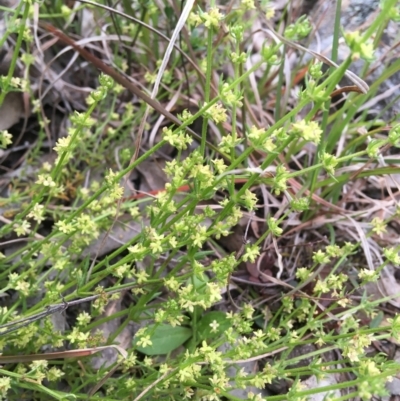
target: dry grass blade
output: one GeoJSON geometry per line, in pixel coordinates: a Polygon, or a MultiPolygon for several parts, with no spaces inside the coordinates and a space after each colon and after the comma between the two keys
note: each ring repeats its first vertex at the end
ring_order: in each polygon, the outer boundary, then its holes
{"type": "Polygon", "coordinates": [[[42,360],[67,359],[65,358],[79,358],[92,355],[105,349],[110,348],[115,348],[125,359],[127,356],[127,352],[122,348],[116,345],[111,345],[107,346],[103,346],[94,348],[89,348],[56,352],[40,354],[25,355],[7,356],[0,356],[0,364],[15,363],[23,363],[42,360]]]}
{"type": "Polygon", "coordinates": [[[119,362],[92,388],[89,392],[88,394],[90,397],[94,395],[106,382],[113,374],[119,367],[121,364],[121,362],[119,362]]]}
{"type": "Polygon", "coordinates": [[[177,369],[173,369],[175,370],[168,370],[161,376],[149,386],[140,393],[134,400],[134,401],[138,401],[139,400],[148,392],[153,388],[166,377],[177,369]]]}
{"type": "Polygon", "coordinates": [[[156,79],[152,93],[152,98],[156,98],[155,97],[157,93],[163,76],[171,54],[177,40],[180,32],[186,22],[187,18],[188,18],[192,8],[195,1],[193,0],[189,0],[185,5],[184,9],[179,19],[176,27],[170,40],[164,56],[158,73],[156,79]]]}

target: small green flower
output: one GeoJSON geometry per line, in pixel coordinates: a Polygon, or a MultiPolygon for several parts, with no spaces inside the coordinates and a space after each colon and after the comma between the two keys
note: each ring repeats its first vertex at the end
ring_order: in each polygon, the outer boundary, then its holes
{"type": "Polygon", "coordinates": [[[0,132],[0,147],[5,149],[8,145],[12,144],[12,134],[11,134],[6,130],[4,130],[0,132]]]}
{"type": "Polygon", "coordinates": [[[138,272],[134,274],[136,278],[138,283],[141,284],[145,283],[147,280],[149,276],[146,272],[145,270],[139,270],[138,272]]]}
{"type": "Polygon", "coordinates": [[[145,335],[141,337],[140,337],[138,341],[137,340],[137,345],[144,348],[153,344],[150,338],[150,335],[145,335]]]}
{"type": "MultiPolygon", "coordinates": [[[[231,59],[234,64],[243,64],[246,62],[247,58],[247,54],[243,52],[239,54],[235,52],[232,52],[230,56],[231,59]]],[[[237,107],[242,107],[239,105],[243,103],[237,103],[237,107]]]]}
{"type": "Polygon", "coordinates": [[[379,278],[379,274],[377,271],[366,269],[360,269],[362,270],[358,273],[358,277],[364,282],[376,282],[379,278]]]}
{"type": "Polygon", "coordinates": [[[285,191],[287,188],[287,183],[289,175],[289,173],[284,165],[278,165],[276,169],[276,174],[273,180],[273,189],[275,193],[275,194],[280,195],[281,191],[285,191]]]}
{"type": "Polygon", "coordinates": [[[292,24],[286,27],[284,34],[286,38],[293,40],[297,40],[305,37],[311,32],[312,28],[312,27],[309,20],[308,20],[306,16],[299,17],[295,24],[292,24]]]}
{"type": "Polygon", "coordinates": [[[320,293],[326,293],[330,291],[330,289],[326,281],[318,280],[317,281],[313,290],[314,292],[319,294],[320,293]]]}
{"type": "Polygon", "coordinates": [[[293,133],[297,135],[306,141],[309,141],[317,144],[320,142],[322,131],[319,127],[318,123],[314,121],[307,122],[304,119],[292,124],[292,129],[293,133]]]}
{"type": "Polygon", "coordinates": [[[296,198],[292,199],[290,204],[293,211],[298,212],[302,212],[308,210],[309,210],[310,204],[310,199],[306,197],[301,197],[303,198],[296,198]]]}
{"type": "Polygon", "coordinates": [[[7,390],[8,391],[11,387],[11,379],[12,378],[3,376],[4,377],[0,377],[0,393],[2,397],[6,397],[7,390]]]}
{"type": "Polygon", "coordinates": [[[188,25],[191,26],[197,27],[198,26],[202,23],[202,19],[201,19],[200,15],[192,11],[189,16],[188,20],[187,21],[188,25]]]}
{"type": "Polygon", "coordinates": [[[366,376],[375,376],[380,374],[381,372],[379,368],[377,366],[375,361],[371,360],[363,360],[365,361],[360,361],[360,366],[359,368],[361,373],[366,376]]]}
{"type": "Polygon", "coordinates": [[[220,144],[219,142],[219,147],[223,152],[228,153],[237,146],[244,140],[239,138],[235,138],[231,135],[229,134],[227,135],[222,137],[220,144]]]}
{"type": "Polygon", "coordinates": [[[19,224],[15,224],[14,226],[14,230],[18,237],[22,236],[23,235],[27,235],[29,232],[31,224],[26,220],[24,220],[19,224]]]}
{"type": "Polygon", "coordinates": [[[27,216],[27,217],[31,218],[40,224],[43,220],[45,220],[44,214],[45,212],[44,205],[36,204],[35,204],[33,208],[29,213],[27,216]]]}
{"type": "Polygon", "coordinates": [[[315,263],[322,264],[329,263],[330,259],[328,255],[324,252],[322,250],[318,250],[318,251],[313,253],[313,260],[315,263]]]}
{"type": "Polygon", "coordinates": [[[53,382],[58,380],[64,376],[66,374],[56,367],[52,366],[46,373],[46,377],[48,381],[53,382]]]}
{"type": "MultiPolygon", "coordinates": [[[[326,89],[323,85],[318,86],[315,80],[310,79],[307,83],[306,85],[306,89],[302,91],[300,95],[301,99],[307,99],[317,103],[322,103],[327,101],[330,97],[330,96],[326,89]]],[[[322,104],[321,106],[321,110],[325,110],[322,104]]]]}
{"type": "Polygon", "coordinates": [[[373,41],[370,39],[366,39],[362,37],[359,31],[355,31],[353,32],[346,32],[344,35],[345,40],[352,52],[352,56],[353,60],[357,60],[357,59],[361,58],[367,61],[373,61],[374,57],[374,52],[373,41]]]}
{"type": "Polygon", "coordinates": [[[275,236],[279,236],[282,234],[283,230],[284,229],[280,228],[276,219],[272,217],[271,217],[267,219],[267,223],[269,228],[271,231],[275,236]]]}
{"type": "Polygon", "coordinates": [[[75,326],[69,335],[67,335],[67,338],[72,344],[77,343],[85,343],[87,340],[90,334],[89,332],[87,333],[81,332],[79,328],[75,326]]]}
{"type": "Polygon", "coordinates": [[[322,69],[323,63],[321,62],[314,62],[309,68],[309,74],[310,74],[312,78],[317,79],[321,78],[323,74],[322,69]]]}
{"type": "Polygon", "coordinates": [[[337,290],[341,290],[346,282],[348,281],[348,276],[342,273],[338,274],[333,274],[333,273],[328,276],[327,281],[328,285],[332,288],[331,289],[337,290]]]}
{"type": "Polygon", "coordinates": [[[193,140],[191,136],[185,134],[181,131],[174,131],[173,132],[171,128],[164,127],[163,130],[163,139],[167,141],[170,145],[175,147],[180,150],[183,150],[187,148],[187,146],[191,144],[193,140]]]}
{"type": "Polygon", "coordinates": [[[389,261],[393,264],[396,265],[400,265],[400,257],[397,250],[394,248],[384,248],[383,251],[384,255],[387,259],[389,261]]]}
{"type": "Polygon", "coordinates": [[[171,276],[173,277],[167,278],[169,279],[164,279],[165,286],[169,289],[173,291],[177,291],[179,289],[180,285],[180,284],[175,277],[171,276]]]}
{"type": "Polygon", "coordinates": [[[86,312],[82,312],[78,315],[77,320],[77,324],[80,326],[86,326],[90,323],[91,319],[91,316],[86,312]]]}
{"type": "Polygon", "coordinates": [[[110,200],[111,200],[111,203],[113,203],[118,200],[119,200],[123,197],[124,191],[124,189],[122,185],[118,183],[116,183],[110,187],[108,191],[110,200]]]}
{"type": "Polygon", "coordinates": [[[48,361],[46,360],[36,360],[38,361],[34,361],[28,366],[32,369],[30,370],[42,370],[42,371],[46,369],[48,365],[48,361]]]}
{"type": "Polygon", "coordinates": [[[20,275],[17,273],[13,272],[8,275],[8,279],[11,286],[16,282],[17,282],[18,279],[19,281],[20,275]]]}
{"type": "Polygon", "coordinates": [[[367,148],[367,153],[370,158],[375,158],[380,154],[381,148],[382,148],[387,144],[387,140],[383,140],[373,139],[368,143],[367,148]]]}
{"type": "Polygon", "coordinates": [[[145,81],[151,84],[154,84],[157,78],[157,73],[152,73],[148,71],[147,71],[144,76],[145,81]]]}
{"type": "Polygon", "coordinates": [[[242,6],[245,11],[246,9],[246,11],[255,9],[255,5],[254,0],[242,0],[241,2],[241,6],[242,6]]]}
{"type": "Polygon", "coordinates": [[[343,245],[343,249],[344,253],[349,253],[349,254],[353,252],[357,249],[357,245],[355,244],[353,244],[349,242],[345,242],[344,247],[343,245]]]}
{"type": "Polygon", "coordinates": [[[72,223],[70,222],[67,223],[65,220],[61,220],[57,222],[56,221],[55,225],[59,230],[65,234],[69,234],[75,231],[75,229],[72,223]]]}
{"type": "MultiPolygon", "coordinates": [[[[224,122],[227,120],[227,115],[226,110],[222,105],[217,103],[217,104],[212,105],[205,113],[205,115],[211,119],[217,124],[224,122]]],[[[206,106],[206,104],[203,105],[206,106]]]]}
{"type": "Polygon", "coordinates": [[[152,241],[149,245],[149,249],[150,248],[153,254],[163,253],[163,249],[161,241],[157,240],[154,240],[156,241],[152,241]]]}
{"type": "Polygon", "coordinates": [[[52,178],[49,174],[40,174],[38,175],[38,179],[36,182],[37,184],[52,188],[56,186],[56,184],[52,178]]]}
{"type": "Polygon", "coordinates": [[[222,21],[224,17],[224,15],[219,12],[218,8],[214,7],[209,10],[208,13],[202,13],[200,16],[203,21],[205,26],[208,28],[213,28],[211,27],[218,29],[220,25],[220,21],[222,21]]]}
{"type": "Polygon", "coordinates": [[[31,54],[27,53],[25,53],[20,56],[20,60],[27,66],[33,65],[35,61],[35,56],[31,54]]]}
{"type": "Polygon", "coordinates": [[[326,247],[326,251],[329,256],[334,257],[340,257],[343,255],[343,251],[338,245],[334,244],[335,245],[329,245],[326,247]]]}
{"type": "Polygon", "coordinates": [[[208,325],[211,327],[211,333],[212,331],[214,333],[218,331],[218,327],[220,326],[218,322],[216,320],[212,320],[214,321],[208,325]]]}
{"type": "Polygon", "coordinates": [[[96,238],[98,230],[97,225],[93,218],[90,215],[83,213],[76,219],[76,229],[81,232],[79,233],[86,234],[92,236],[92,238],[96,238]]]}
{"type": "Polygon", "coordinates": [[[193,114],[189,111],[186,109],[180,114],[178,114],[179,119],[183,122],[186,122],[190,120],[193,116],[193,114]]]}
{"type": "Polygon", "coordinates": [[[240,92],[229,89],[229,84],[225,83],[221,86],[220,92],[221,100],[226,104],[230,106],[242,107],[242,102],[243,96],[240,92]]]}
{"type": "Polygon", "coordinates": [[[17,77],[12,77],[10,82],[11,86],[14,86],[12,87],[19,89],[17,88],[22,88],[24,84],[23,85],[23,80],[21,78],[17,77]]]}
{"type": "MultiPolygon", "coordinates": [[[[244,26],[240,24],[236,23],[235,24],[229,27],[229,32],[233,39],[238,43],[240,43],[243,39],[244,30],[244,26]]],[[[243,0],[242,3],[243,5],[243,0]]]]}
{"type": "Polygon", "coordinates": [[[106,98],[107,94],[107,91],[105,87],[99,86],[99,87],[91,92],[90,91],[90,96],[95,102],[99,102],[106,98]]]}
{"type": "Polygon", "coordinates": [[[68,257],[60,257],[55,260],[53,267],[55,270],[62,271],[66,269],[70,263],[70,261],[68,257]]]}
{"type": "Polygon", "coordinates": [[[243,256],[243,261],[250,261],[253,263],[254,263],[260,254],[259,248],[257,245],[253,245],[251,244],[246,246],[245,252],[243,256]]]}
{"type": "Polygon", "coordinates": [[[226,170],[228,166],[225,163],[223,159],[215,159],[211,161],[214,165],[216,170],[219,174],[221,174],[226,170]]]}
{"type": "Polygon", "coordinates": [[[180,382],[185,383],[193,382],[195,378],[193,374],[193,371],[192,366],[187,366],[185,367],[180,369],[178,373],[177,372],[178,379],[180,382]]]}
{"type": "Polygon", "coordinates": [[[135,206],[130,208],[129,209],[129,213],[133,219],[134,219],[138,218],[141,214],[139,207],[135,206]]]}
{"type": "Polygon", "coordinates": [[[375,233],[379,235],[386,232],[386,225],[385,221],[378,217],[376,217],[371,221],[372,231],[375,233]]]}
{"type": "Polygon", "coordinates": [[[75,111],[70,117],[72,123],[79,127],[85,127],[90,128],[96,124],[96,120],[92,118],[88,115],[84,113],[81,113],[77,111],[75,111]]]}
{"type": "Polygon", "coordinates": [[[252,319],[254,312],[255,311],[253,306],[250,304],[247,303],[243,306],[242,313],[246,319],[252,319]]]}
{"type": "Polygon", "coordinates": [[[207,240],[208,236],[207,235],[207,227],[205,226],[199,226],[196,231],[191,237],[191,238],[193,245],[193,246],[202,247],[203,243],[207,240]]]}
{"type": "Polygon", "coordinates": [[[400,124],[396,124],[398,125],[394,125],[389,132],[388,138],[390,142],[391,145],[398,147],[400,146],[399,144],[400,138],[400,124]]]}
{"type": "Polygon", "coordinates": [[[99,77],[99,80],[100,84],[108,89],[112,89],[114,85],[114,80],[108,75],[101,73],[99,77]]]}
{"type": "Polygon", "coordinates": [[[303,282],[311,275],[311,271],[305,267],[301,267],[296,270],[296,278],[297,278],[302,282],[303,282]]]}
{"type": "Polygon", "coordinates": [[[120,278],[129,277],[130,275],[130,265],[127,263],[122,263],[124,264],[115,267],[111,267],[111,274],[115,277],[120,278]]]}
{"type": "Polygon", "coordinates": [[[127,354],[129,355],[125,358],[119,355],[118,362],[122,362],[122,364],[124,371],[126,371],[136,366],[136,365],[138,361],[137,355],[133,352],[131,351],[127,354]]]}
{"type": "Polygon", "coordinates": [[[254,193],[247,189],[246,189],[245,193],[241,196],[241,199],[246,208],[250,211],[254,210],[255,207],[257,203],[257,197],[254,193]]]}
{"type": "Polygon", "coordinates": [[[335,171],[335,168],[338,163],[337,157],[333,155],[323,152],[320,159],[322,164],[324,168],[330,175],[334,175],[335,171]]]}
{"type": "Polygon", "coordinates": [[[262,139],[266,131],[262,128],[258,129],[254,124],[250,129],[249,133],[248,134],[248,138],[249,138],[257,142],[262,139]]]}

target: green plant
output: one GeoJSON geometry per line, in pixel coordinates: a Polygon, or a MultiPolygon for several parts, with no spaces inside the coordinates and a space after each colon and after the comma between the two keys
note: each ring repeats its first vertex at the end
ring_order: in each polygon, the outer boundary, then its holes
{"type": "MultiPolygon", "coordinates": [[[[268,33],[279,40],[264,43],[258,61],[247,67],[251,54],[245,49],[256,15],[254,1],[241,2],[226,13],[213,2],[192,10],[182,33],[181,51],[170,60],[170,68],[158,70],[165,45],[155,31],[170,33],[179,22],[167,2],[161,11],[151,2],[122,2],[123,12],[109,12],[109,5],[84,2],[72,11],[61,2],[44,2],[38,17],[79,35],[78,19],[87,13],[109,25],[117,37],[138,49],[134,55],[120,43],[106,49],[112,52],[116,72],[136,69],[144,87],[164,77],[159,90],[147,96],[141,88],[83,51],[79,53],[103,71],[81,110],[69,114],[70,125],[54,146],[55,162],[40,163],[49,122],[40,111],[40,98],[34,103],[40,125],[38,140],[26,161],[37,168],[33,175],[26,170],[10,182],[9,196],[1,198],[3,210],[1,237],[10,239],[2,244],[3,250],[15,240],[21,245],[1,257],[1,295],[18,294],[1,311],[0,344],[4,354],[0,391],[4,398],[53,399],[157,399],[238,400],[230,388],[262,388],[279,378],[292,377],[290,392],[267,397],[268,401],[301,399],[317,393],[349,388],[349,393],[336,399],[369,398],[385,393],[384,381],[398,372],[400,366],[382,354],[369,355],[366,350],[373,342],[400,336],[397,314],[381,326],[380,306],[395,295],[372,299],[366,291],[364,297],[355,297],[370,282],[376,281],[387,264],[399,265],[398,248],[377,241],[399,215],[393,204],[384,219],[349,210],[336,205],[357,178],[387,177],[399,171],[386,152],[399,146],[400,125],[393,122],[384,137],[373,121],[355,119],[357,108],[367,97],[365,82],[346,71],[352,58],[324,73],[321,63],[311,63],[302,89],[292,108],[282,107],[281,90],[273,81],[284,82],[284,51],[310,32],[309,20],[302,18],[286,28],[283,38],[271,28],[268,33]],[[278,254],[278,272],[273,276],[260,272],[282,291],[267,309],[252,286],[234,300],[229,287],[240,264],[257,264],[266,244],[278,254]],[[326,244],[312,251],[293,272],[291,285],[283,279],[292,259],[281,251],[276,242],[320,220],[326,244]],[[127,194],[129,176],[151,159],[155,162],[172,147],[172,157],[162,160],[168,182],[149,196],[127,194]],[[95,368],[91,359],[83,357],[121,342],[131,322],[142,323],[116,362],[95,368]],[[359,92],[350,95],[339,110],[330,107],[331,95],[345,74],[354,80],[359,92]],[[301,379],[313,374],[320,378],[329,373],[352,374],[342,382],[315,389],[303,389],[301,379]],[[217,242],[237,226],[242,218],[247,224],[243,245],[231,253],[217,242]],[[133,225],[132,235],[112,250],[99,255],[114,227],[133,225]],[[160,113],[169,120],[160,130],[162,137],[150,147],[142,138],[160,113]],[[270,124],[264,124],[252,107],[266,97],[275,103],[270,124]],[[249,374],[239,367],[243,362],[279,354],[258,371],[249,374]],[[55,327],[53,317],[60,312],[68,313],[77,306],[73,328],[55,327]],[[313,343],[320,348],[298,357],[289,357],[294,348],[313,343]],[[332,349],[340,349],[341,361],[323,361],[323,354],[332,349]],[[374,237],[379,253],[374,268],[367,242],[374,237]],[[177,92],[177,116],[162,105],[177,92]],[[134,104],[123,99],[126,89],[149,103],[134,104]],[[250,242],[248,232],[251,222],[258,222],[259,234],[250,242]],[[347,221],[360,229],[357,238],[345,232],[347,221]],[[112,310],[107,305],[121,305],[121,295],[129,292],[129,304],[112,310]],[[196,109],[187,107],[192,94],[202,97],[196,109]],[[313,362],[298,368],[295,363],[311,357],[313,362]],[[347,135],[343,147],[337,149],[338,136],[347,135]],[[257,194],[257,187],[268,190],[271,198],[257,194]],[[104,327],[118,321],[105,339],[104,327]],[[139,10],[141,24],[131,22],[139,10]],[[58,351],[51,360],[47,348],[58,351]],[[74,360],[65,349],[75,348],[74,360]],[[234,378],[227,374],[232,366],[236,371],[234,378]],[[277,202],[264,209],[269,199],[277,202]],[[212,75],[220,71],[218,83],[212,75]],[[198,133],[192,126],[200,121],[198,133]],[[7,324],[18,323],[15,331],[7,324]],[[225,300],[225,310],[217,308],[225,300]],[[232,74],[221,72],[230,67],[232,74]],[[356,136],[362,126],[364,134],[356,136]]],[[[10,13],[9,25],[17,39],[9,75],[2,80],[1,102],[9,89],[17,58],[30,67],[35,42],[28,27],[35,6],[26,0],[10,13]]],[[[396,2],[388,0],[365,35],[346,35],[352,52],[371,59],[372,44],[368,39],[377,32],[396,2]]],[[[3,149],[11,144],[11,133],[3,132],[0,138],[3,149]]],[[[262,400],[261,394],[248,393],[247,400],[262,400]]],[[[35,97],[28,79],[22,86],[35,97]]],[[[55,28],[41,24],[61,40],[55,28]]],[[[268,3],[262,5],[264,12],[271,13],[268,3]]],[[[317,243],[317,234],[310,241],[317,243]]]]}

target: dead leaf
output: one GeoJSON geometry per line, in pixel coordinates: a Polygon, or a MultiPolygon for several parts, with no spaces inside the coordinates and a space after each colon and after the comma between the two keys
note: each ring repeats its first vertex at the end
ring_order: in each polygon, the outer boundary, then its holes
{"type": "Polygon", "coordinates": [[[24,115],[24,108],[23,104],[22,93],[16,92],[11,92],[6,95],[4,100],[0,108],[0,131],[8,129],[18,122],[24,115]]]}
{"type": "Polygon", "coordinates": [[[146,160],[137,166],[137,170],[141,173],[142,177],[141,185],[139,190],[146,192],[150,192],[156,190],[163,190],[165,187],[165,185],[168,180],[165,173],[163,169],[165,166],[165,160],[146,160]]]}
{"type": "MultiPolygon", "coordinates": [[[[101,353],[91,359],[91,365],[96,371],[102,367],[108,367],[117,362],[118,354],[119,352],[113,348],[104,348],[101,353]]],[[[96,327],[92,332],[101,331],[105,339],[117,331],[121,324],[121,318],[115,318],[96,327]]],[[[127,325],[123,331],[117,336],[113,342],[117,343],[119,348],[126,349],[130,346],[133,336],[133,329],[131,326],[127,325]]],[[[102,318],[114,315],[122,309],[121,303],[123,298],[121,296],[120,299],[112,301],[108,303],[104,312],[101,317],[102,318]]]]}
{"type": "Polygon", "coordinates": [[[105,255],[110,253],[116,249],[130,241],[131,239],[142,231],[142,227],[148,225],[148,223],[143,222],[143,225],[139,223],[134,221],[130,221],[125,224],[117,220],[109,234],[105,233],[101,235],[98,239],[93,242],[84,250],[83,255],[84,256],[90,255],[91,258],[97,257],[101,257],[105,255]]]}

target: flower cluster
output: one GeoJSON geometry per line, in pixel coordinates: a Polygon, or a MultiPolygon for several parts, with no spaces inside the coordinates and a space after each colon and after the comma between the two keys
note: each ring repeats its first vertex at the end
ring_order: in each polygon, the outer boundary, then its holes
{"type": "Polygon", "coordinates": [[[367,40],[363,37],[361,35],[359,31],[352,32],[345,32],[344,37],[348,46],[349,46],[352,52],[352,56],[353,60],[357,60],[357,59],[361,58],[367,61],[373,61],[374,57],[374,48],[372,39],[367,40]]]}
{"type": "Polygon", "coordinates": [[[286,38],[293,40],[297,40],[305,37],[311,32],[312,28],[312,27],[309,20],[304,16],[302,16],[297,20],[295,24],[292,24],[286,27],[284,34],[286,38]]]}
{"type": "Polygon", "coordinates": [[[356,362],[360,361],[360,358],[364,356],[365,348],[371,344],[372,340],[370,336],[362,334],[355,334],[351,339],[339,340],[338,344],[344,353],[342,354],[352,362],[356,362]]]}
{"type": "Polygon", "coordinates": [[[277,132],[273,132],[269,134],[265,129],[259,129],[253,125],[248,133],[248,137],[251,141],[252,146],[256,149],[267,152],[272,152],[276,149],[275,138],[277,132]]]}
{"type": "Polygon", "coordinates": [[[320,142],[322,131],[318,125],[318,123],[314,121],[308,122],[304,119],[292,124],[292,133],[298,136],[304,140],[308,142],[312,142],[316,144],[320,142]]]}
{"type": "Polygon", "coordinates": [[[0,147],[4,149],[9,145],[12,144],[12,134],[11,134],[6,130],[2,130],[4,131],[0,131],[0,147]]]}
{"type": "Polygon", "coordinates": [[[187,146],[191,144],[193,140],[190,135],[183,133],[185,132],[179,129],[174,131],[170,128],[164,127],[163,130],[163,137],[170,145],[175,147],[179,150],[183,150],[187,148],[187,146]]]}

